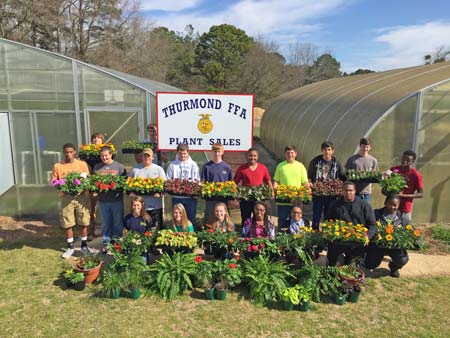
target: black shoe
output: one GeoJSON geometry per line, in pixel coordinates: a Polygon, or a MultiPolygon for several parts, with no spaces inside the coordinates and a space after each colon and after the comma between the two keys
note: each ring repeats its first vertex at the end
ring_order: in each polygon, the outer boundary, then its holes
{"type": "Polygon", "coordinates": [[[390,274],[391,277],[398,278],[400,277],[399,269],[397,268],[390,262],[389,264],[390,274]]]}

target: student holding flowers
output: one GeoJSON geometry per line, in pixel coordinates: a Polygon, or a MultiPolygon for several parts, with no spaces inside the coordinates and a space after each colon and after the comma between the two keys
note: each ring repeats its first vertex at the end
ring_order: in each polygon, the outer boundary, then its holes
{"type": "MultiPolygon", "coordinates": [[[[390,276],[399,278],[400,274],[399,271],[409,260],[409,259],[406,249],[393,249],[381,248],[372,242],[367,249],[365,264],[366,268],[370,269],[374,269],[380,265],[385,255],[390,256],[391,260],[389,263],[390,276]]],[[[398,195],[391,195],[386,198],[383,208],[375,210],[375,216],[380,226],[387,227],[387,234],[390,227],[394,232],[394,227],[411,227],[411,222],[407,214],[400,211],[399,208],[401,200],[398,195]]]]}
{"type": "Polygon", "coordinates": [[[179,203],[176,203],[172,208],[172,217],[171,221],[167,223],[166,228],[166,229],[171,230],[175,232],[194,232],[194,228],[191,221],[188,219],[187,215],[186,210],[183,204],[179,203]]]}
{"type": "MultiPolygon", "coordinates": [[[[61,224],[66,230],[67,249],[62,256],[64,258],[68,258],[72,256],[74,252],[74,241],[73,228],[77,223],[81,228],[81,251],[88,253],[87,240],[87,231],[89,224],[89,211],[87,197],[87,193],[83,192],[75,196],[67,194],[61,193],[61,210],[60,214],[61,224]]],[[[62,162],[54,164],[52,174],[52,180],[61,180],[70,173],[74,172],[86,175],[88,175],[89,171],[88,165],[83,161],[76,159],[76,149],[74,145],[70,143],[66,143],[63,147],[64,160],[62,162]]]]}

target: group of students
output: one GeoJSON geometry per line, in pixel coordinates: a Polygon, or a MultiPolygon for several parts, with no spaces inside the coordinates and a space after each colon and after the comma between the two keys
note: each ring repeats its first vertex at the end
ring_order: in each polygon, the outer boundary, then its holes
{"type": "MultiPolygon", "coordinates": [[[[62,257],[70,257],[74,252],[72,227],[76,224],[82,225],[81,238],[82,242],[81,251],[87,251],[87,228],[91,223],[91,228],[95,229],[95,205],[98,199],[102,221],[103,250],[106,254],[108,244],[112,238],[121,236],[124,228],[140,232],[153,228],[159,229],[169,228],[175,231],[191,232],[195,230],[197,199],[193,197],[172,196],[172,218],[167,224],[163,224],[163,197],[159,194],[140,196],[131,195],[131,213],[124,218],[123,191],[100,192],[97,196],[82,194],[78,196],[62,196],[61,222],[67,230],[67,240],[68,248],[62,257]]],[[[359,152],[348,159],[344,168],[334,155],[334,146],[328,140],[321,145],[321,154],[310,161],[307,171],[303,164],[296,160],[297,152],[295,146],[285,146],[285,160],[278,164],[272,181],[267,167],[258,161],[258,151],[254,147],[247,151],[247,161],[236,170],[233,181],[244,186],[259,186],[266,183],[270,188],[272,199],[278,185],[307,186],[319,180],[325,181],[338,179],[345,180],[345,170],[351,169],[364,170],[378,170],[377,160],[369,154],[371,143],[369,139],[361,138],[359,152]]],[[[287,203],[277,203],[278,228],[293,233],[299,232],[302,226],[310,226],[317,231],[321,218],[344,219],[355,224],[363,224],[369,228],[369,240],[373,235],[373,228],[375,224],[375,215],[370,205],[371,185],[367,183],[359,183],[345,182],[343,194],[339,198],[324,196],[313,196],[313,216],[312,223],[302,217],[301,205],[294,205],[287,203]]],[[[155,155],[151,148],[145,148],[142,153],[136,155],[137,165],[132,168],[128,176],[134,177],[190,180],[191,181],[222,182],[233,180],[231,167],[223,160],[224,148],[222,144],[217,143],[212,146],[212,160],[205,164],[201,172],[196,162],[189,156],[189,148],[187,144],[178,144],[176,159],[170,162],[165,173],[161,163],[166,154],[159,152],[155,155]]],[[[423,186],[421,175],[412,167],[417,155],[411,151],[405,151],[402,157],[402,164],[394,168],[407,179],[408,185],[402,193],[386,200],[384,210],[390,210],[386,215],[381,211],[377,214],[393,221],[410,219],[413,198],[421,198],[423,186]],[[393,210],[392,204],[398,208],[393,210]]],[[[110,147],[103,147],[100,151],[100,162],[87,164],[76,157],[76,149],[71,143],[63,146],[64,160],[54,166],[53,177],[59,179],[69,172],[96,172],[102,174],[127,175],[124,166],[113,159],[113,155],[110,147]]],[[[274,238],[276,227],[270,216],[266,203],[259,201],[240,201],[242,235],[248,237],[265,237],[274,238]]],[[[226,199],[217,198],[213,200],[206,200],[203,222],[209,228],[220,231],[233,231],[235,227],[228,212],[226,199]]],[[[330,264],[335,264],[339,255],[344,253],[347,261],[353,254],[347,249],[336,248],[328,248],[328,257],[330,264]]],[[[374,266],[378,262],[380,253],[372,247],[367,253],[367,266],[374,266]]],[[[148,130],[150,137],[148,141],[155,142],[156,125],[149,125],[148,130]]],[[[93,142],[104,143],[104,136],[97,132],[92,137],[93,142]]],[[[396,275],[399,265],[394,262],[396,268],[392,275],[396,275]]]]}

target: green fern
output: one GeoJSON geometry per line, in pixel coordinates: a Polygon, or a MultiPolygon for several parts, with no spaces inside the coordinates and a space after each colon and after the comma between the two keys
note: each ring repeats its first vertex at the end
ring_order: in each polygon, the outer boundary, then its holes
{"type": "Polygon", "coordinates": [[[172,300],[183,293],[188,288],[192,289],[193,287],[191,277],[195,275],[196,267],[193,254],[187,254],[175,253],[171,258],[168,254],[164,254],[150,269],[155,278],[156,282],[154,286],[155,289],[164,300],[172,300]]]}

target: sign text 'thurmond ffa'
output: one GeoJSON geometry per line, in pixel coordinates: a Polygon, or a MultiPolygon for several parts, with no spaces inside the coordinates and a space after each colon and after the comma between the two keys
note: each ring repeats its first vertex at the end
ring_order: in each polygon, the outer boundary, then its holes
{"type": "Polygon", "coordinates": [[[253,132],[253,95],[247,94],[238,94],[176,93],[164,93],[160,92],[156,94],[158,134],[158,146],[160,150],[175,150],[178,144],[183,143],[188,144],[191,150],[204,151],[209,151],[212,145],[217,142],[222,143],[226,151],[245,151],[252,146],[253,132]]]}

